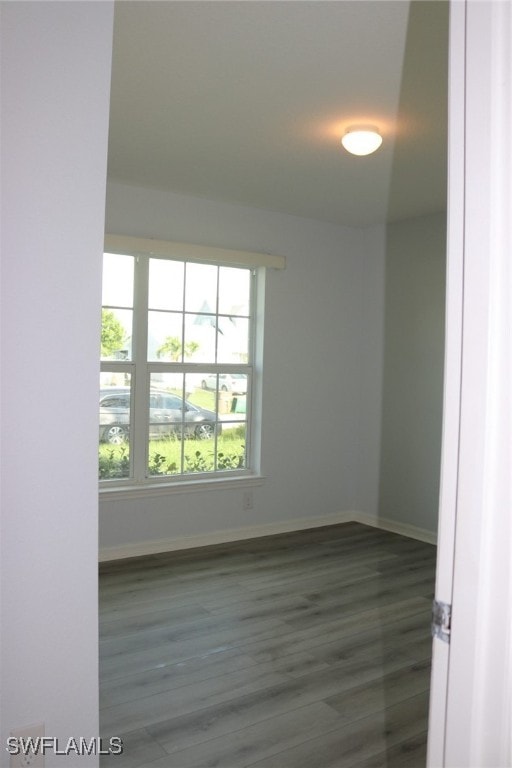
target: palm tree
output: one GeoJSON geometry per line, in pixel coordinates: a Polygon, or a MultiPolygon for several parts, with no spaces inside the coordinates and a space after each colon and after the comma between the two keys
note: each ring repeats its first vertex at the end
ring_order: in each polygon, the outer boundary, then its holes
{"type": "Polygon", "coordinates": [[[180,362],[183,350],[184,352],[184,358],[186,359],[192,357],[195,352],[199,349],[199,343],[195,341],[187,342],[183,347],[181,338],[175,336],[168,336],[157,350],[157,357],[159,358],[168,356],[172,362],[180,362]]]}

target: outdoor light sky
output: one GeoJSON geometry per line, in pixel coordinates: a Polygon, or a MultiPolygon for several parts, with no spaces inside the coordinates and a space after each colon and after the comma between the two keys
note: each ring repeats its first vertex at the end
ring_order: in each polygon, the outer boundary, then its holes
{"type": "Polygon", "coordinates": [[[345,149],[352,154],[362,156],[370,154],[377,150],[382,143],[382,138],[376,128],[368,126],[354,126],[348,128],[341,140],[341,142],[345,149]]]}

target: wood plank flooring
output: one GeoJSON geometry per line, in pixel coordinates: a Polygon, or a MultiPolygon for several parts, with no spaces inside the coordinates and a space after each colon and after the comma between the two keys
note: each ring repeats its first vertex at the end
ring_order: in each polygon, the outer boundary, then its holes
{"type": "Polygon", "coordinates": [[[102,757],[102,768],[381,768],[419,768],[425,765],[431,646],[430,623],[436,552],[433,546],[355,523],[339,525],[231,544],[103,564],[100,569],[100,720],[102,737],[121,736],[125,753],[102,757]]]}

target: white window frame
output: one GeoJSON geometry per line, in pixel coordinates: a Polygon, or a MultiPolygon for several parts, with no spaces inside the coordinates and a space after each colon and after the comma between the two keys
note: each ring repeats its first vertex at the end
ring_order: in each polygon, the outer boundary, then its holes
{"type": "Polygon", "coordinates": [[[132,498],[139,495],[179,492],[193,488],[207,489],[225,487],[230,484],[256,485],[261,482],[260,466],[261,376],[263,333],[264,286],[266,268],[283,269],[286,261],[282,257],[252,252],[231,250],[188,244],[111,235],[106,235],[104,251],[145,259],[149,265],[149,258],[161,258],[189,262],[210,263],[218,266],[243,267],[252,269],[249,356],[248,365],[157,362],[147,360],[146,348],[147,328],[147,285],[137,282],[138,295],[134,296],[134,336],[142,342],[142,349],[134,350],[132,361],[101,361],[101,371],[115,371],[131,373],[132,405],[136,420],[131,419],[130,465],[132,477],[100,480],[100,494],[105,497],[113,493],[118,497],[132,498]],[[147,475],[149,443],[146,439],[147,415],[147,400],[151,373],[159,371],[193,373],[198,371],[219,373],[240,372],[241,368],[246,368],[248,374],[246,456],[246,468],[239,470],[218,470],[205,473],[182,473],[174,475],[147,475]],[[143,439],[133,440],[134,434],[143,435],[143,439]]]}

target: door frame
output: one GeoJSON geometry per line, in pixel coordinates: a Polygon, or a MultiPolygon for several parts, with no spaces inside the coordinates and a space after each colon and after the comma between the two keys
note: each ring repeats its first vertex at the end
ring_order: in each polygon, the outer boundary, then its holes
{"type": "Polygon", "coordinates": [[[512,419],[512,333],[512,0],[452,0],[450,9],[449,138],[447,338],[439,538],[436,599],[452,604],[450,645],[436,638],[433,642],[433,657],[427,765],[431,768],[480,766],[509,768],[512,763],[512,419]]]}

